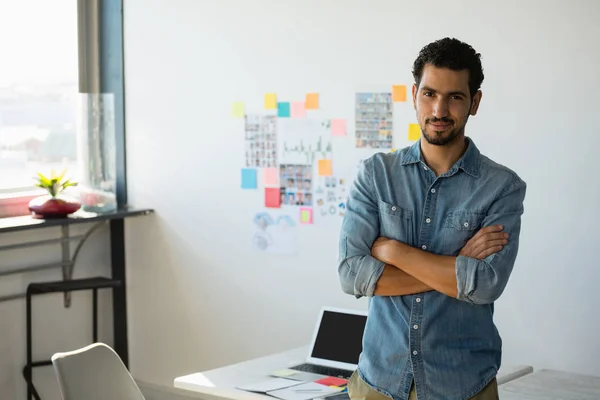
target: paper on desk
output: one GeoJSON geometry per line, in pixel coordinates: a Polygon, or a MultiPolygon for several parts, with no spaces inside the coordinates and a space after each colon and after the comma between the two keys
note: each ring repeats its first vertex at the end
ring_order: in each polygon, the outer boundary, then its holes
{"type": "Polygon", "coordinates": [[[238,386],[235,388],[242,390],[253,392],[262,393],[267,393],[267,392],[285,388],[301,384],[301,382],[294,380],[276,377],[277,378],[269,378],[256,382],[244,385],[238,386]]]}
{"type": "Polygon", "coordinates": [[[278,377],[284,377],[288,379],[303,382],[311,382],[326,378],[328,377],[320,374],[298,371],[299,370],[282,369],[284,370],[275,371],[271,375],[278,377]]]}
{"type": "Polygon", "coordinates": [[[284,400],[308,400],[334,393],[339,392],[341,388],[333,388],[313,382],[309,382],[303,384],[267,392],[268,395],[284,400]]]}

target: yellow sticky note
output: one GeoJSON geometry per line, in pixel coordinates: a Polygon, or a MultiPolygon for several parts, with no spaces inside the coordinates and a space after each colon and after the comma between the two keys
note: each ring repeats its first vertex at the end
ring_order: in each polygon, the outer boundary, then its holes
{"type": "Polygon", "coordinates": [[[406,102],[406,86],[404,85],[394,85],[392,88],[392,101],[395,102],[406,102]]]}
{"type": "Polygon", "coordinates": [[[277,98],[275,93],[267,93],[266,95],[265,93],[264,104],[264,108],[267,109],[277,109],[277,98]]]}
{"type": "Polygon", "coordinates": [[[286,377],[294,375],[299,372],[294,370],[288,369],[280,369],[282,370],[278,370],[272,373],[273,376],[280,377],[286,377]]]}
{"type": "Polygon", "coordinates": [[[239,118],[244,117],[245,113],[245,109],[244,104],[243,102],[234,102],[232,112],[232,116],[236,118],[239,118]]]}
{"type": "Polygon", "coordinates": [[[318,160],[318,175],[321,176],[332,176],[332,160],[325,159],[327,160],[318,160]]]}
{"type": "Polygon", "coordinates": [[[416,141],[420,139],[421,133],[421,129],[419,124],[409,124],[408,135],[408,140],[412,141],[416,141]]]}
{"type": "Polygon", "coordinates": [[[306,93],[305,107],[307,110],[310,109],[318,109],[319,107],[319,94],[317,93],[308,93],[307,95],[306,93]]]}

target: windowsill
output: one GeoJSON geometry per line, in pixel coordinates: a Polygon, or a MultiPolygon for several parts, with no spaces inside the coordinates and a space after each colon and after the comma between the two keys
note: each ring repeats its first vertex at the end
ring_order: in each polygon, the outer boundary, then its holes
{"type": "Polygon", "coordinates": [[[45,193],[41,190],[30,190],[32,191],[27,191],[12,193],[0,194],[0,218],[16,217],[30,214],[28,205],[31,200],[45,193]]]}

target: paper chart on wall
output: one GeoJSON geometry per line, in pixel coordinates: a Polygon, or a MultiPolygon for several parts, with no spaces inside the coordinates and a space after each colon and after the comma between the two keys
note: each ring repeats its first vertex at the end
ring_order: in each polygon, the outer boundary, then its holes
{"type": "Polygon", "coordinates": [[[282,164],[307,164],[312,165],[318,159],[330,159],[332,156],[332,145],[330,127],[330,120],[304,118],[300,119],[292,119],[278,120],[278,134],[279,162],[282,164]]]}
{"type": "Polygon", "coordinates": [[[269,253],[284,254],[296,254],[297,250],[297,229],[298,223],[287,213],[280,211],[257,212],[253,218],[254,230],[252,240],[254,246],[257,250],[269,253]]]}
{"type": "Polygon", "coordinates": [[[246,115],[245,120],[245,164],[247,167],[270,168],[277,166],[277,119],[275,116],[253,115],[246,115]]]}
{"type": "Polygon", "coordinates": [[[319,177],[315,184],[315,211],[317,218],[321,220],[325,218],[334,217],[338,216],[343,217],[345,213],[349,186],[350,183],[348,179],[338,176],[328,176],[326,177],[319,177]]]}
{"type": "Polygon", "coordinates": [[[357,93],[355,100],[355,127],[356,147],[361,148],[382,148],[387,149],[392,148],[393,128],[393,106],[391,93],[357,93]]]}

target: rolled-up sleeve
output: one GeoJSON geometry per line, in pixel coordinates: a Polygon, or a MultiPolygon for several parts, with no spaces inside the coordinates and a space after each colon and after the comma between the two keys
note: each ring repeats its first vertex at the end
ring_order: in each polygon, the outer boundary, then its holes
{"type": "Polygon", "coordinates": [[[379,235],[379,214],[373,178],[373,159],[369,158],[362,163],[356,178],[351,186],[346,204],[346,210],[342,224],[339,241],[338,272],[341,286],[343,291],[358,298],[365,296],[371,297],[374,293],[376,284],[384,269],[384,263],[371,256],[371,247],[379,235]]]}
{"type": "Polygon", "coordinates": [[[504,246],[502,250],[481,260],[463,256],[458,256],[456,260],[456,273],[458,294],[457,299],[476,304],[489,304],[497,300],[503,292],[507,284],[513,269],[518,252],[521,229],[521,217],[524,211],[524,202],[526,191],[526,183],[518,179],[509,185],[495,201],[490,208],[481,226],[504,225],[504,232],[509,233],[508,244],[504,246]]]}

